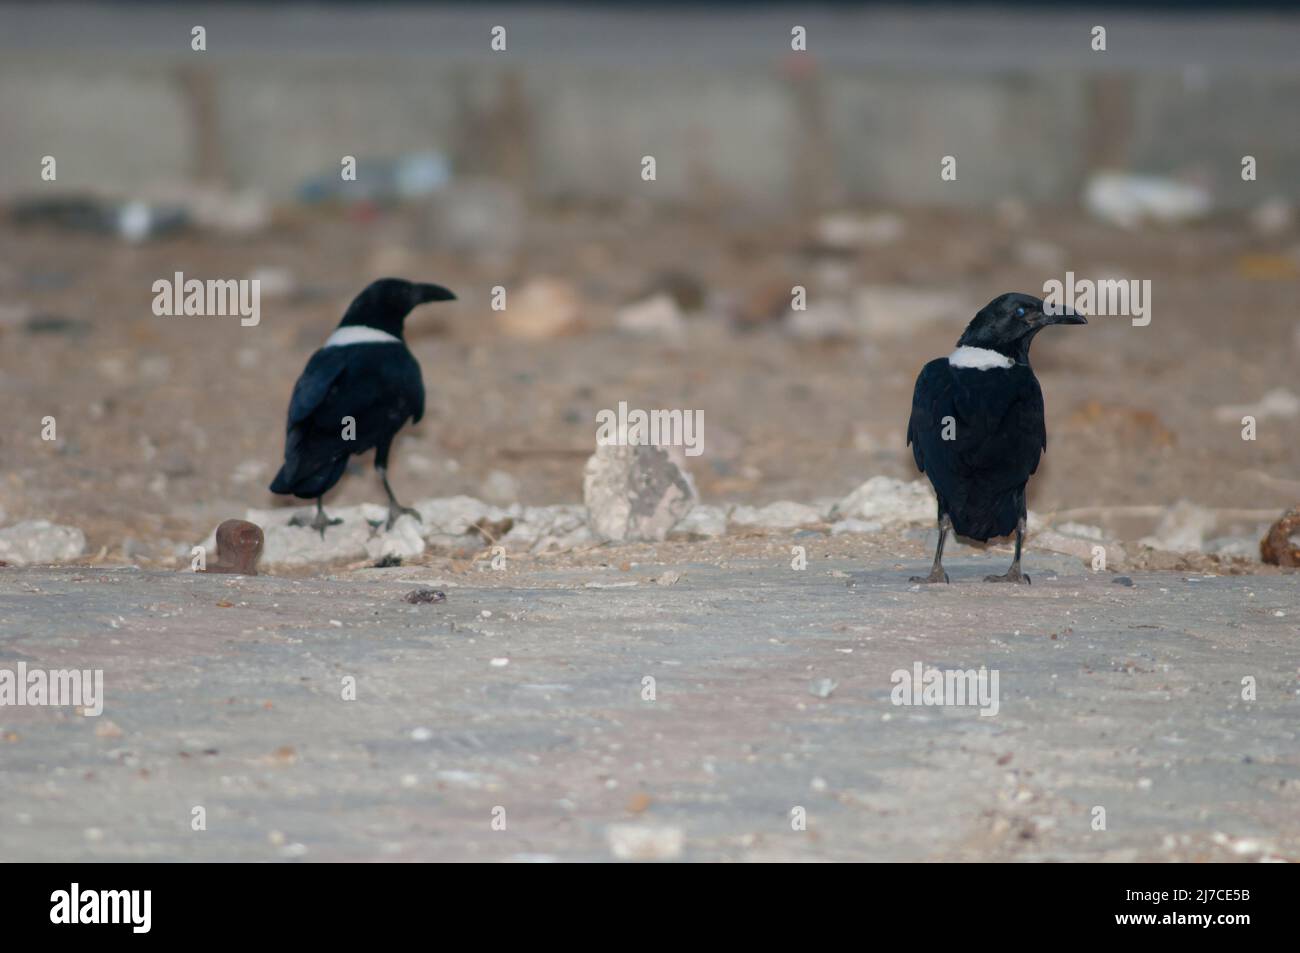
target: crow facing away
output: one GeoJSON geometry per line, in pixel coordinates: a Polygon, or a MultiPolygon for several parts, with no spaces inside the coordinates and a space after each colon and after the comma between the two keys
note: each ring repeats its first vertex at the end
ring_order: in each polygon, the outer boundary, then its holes
{"type": "Polygon", "coordinates": [[[916,382],[907,436],[917,467],[928,476],[937,494],[939,539],[930,576],[910,578],[913,583],[949,582],[941,561],[948,532],[982,541],[1016,532],[1015,556],[1007,574],[986,576],[988,582],[1030,583],[1020,566],[1026,516],[1025,487],[1047,445],[1041,388],[1029,362],[1029,347],[1039,330],[1053,324],[1087,324],[1085,317],[1067,309],[1059,314],[1045,314],[1043,300],[1026,294],[1010,293],[997,297],[975,315],[950,356],[927,362],[916,382]]]}
{"type": "Polygon", "coordinates": [[[455,300],[454,293],[438,285],[387,278],[374,281],[353,300],[335,331],[311,357],[294,388],[289,407],[284,463],[269,490],[316,501],[316,515],[309,521],[301,513],[291,520],[291,525],[309,526],[324,535],[326,527],[342,521],[326,517],[321,498],[341,479],[349,456],[376,449],[375,463],[389,501],[388,530],[403,513],[420,519],[417,510],[400,506],[389,485],[387,475],[388,456],[393,439],[409,418],[418,423],[424,412],[425,395],[420,366],[403,341],[403,322],[412,309],[425,302],[455,300]]]}

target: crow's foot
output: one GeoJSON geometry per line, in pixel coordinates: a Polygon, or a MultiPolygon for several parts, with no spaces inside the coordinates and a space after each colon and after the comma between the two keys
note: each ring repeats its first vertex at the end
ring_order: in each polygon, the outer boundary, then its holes
{"type": "Polygon", "coordinates": [[[1026,574],[1022,573],[1018,567],[1016,567],[1001,575],[990,575],[986,576],[984,581],[995,583],[1012,583],[1028,585],[1031,584],[1031,578],[1026,574]]]}
{"type": "Polygon", "coordinates": [[[317,530],[323,541],[325,534],[325,529],[330,526],[339,525],[344,521],[340,518],[329,519],[321,508],[310,518],[303,514],[297,514],[290,519],[289,526],[306,527],[317,530]]]}
{"type": "Polygon", "coordinates": [[[420,514],[416,509],[409,507],[402,507],[394,502],[390,504],[388,511],[388,517],[386,525],[386,530],[391,531],[398,519],[403,515],[411,515],[417,522],[422,523],[422,518],[420,514]]]}

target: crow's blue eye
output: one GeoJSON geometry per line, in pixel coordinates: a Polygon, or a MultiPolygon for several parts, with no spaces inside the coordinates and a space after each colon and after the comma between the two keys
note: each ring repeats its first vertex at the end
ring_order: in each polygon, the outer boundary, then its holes
{"type": "Polygon", "coordinates": [[[1018,307],[1016,311],[1016,316],[1021,317],[1025,316],[1025,309],[1022,307],[1018,307]]]}

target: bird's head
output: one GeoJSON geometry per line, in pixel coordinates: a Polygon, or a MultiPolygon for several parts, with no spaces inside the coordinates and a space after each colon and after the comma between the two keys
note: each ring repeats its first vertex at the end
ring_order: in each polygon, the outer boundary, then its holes
{"type": "Polygon", "coordinates": [[[1046,326],[1057,324],[1087,324],[1086,317],[1070,308],[1053,308],[1046,306],[1042,299],[1023,293],[1006,293],[994,299],[976,314],[959,340],[957,345],[981,348],[995,351],[1021,363],[1028,363],[1028,349],[1035,335],[1046,326]]]}
{"type": "Polygon", "coordinates": [[[339,326],[364,326],[374,328],[401,338],[405,318],[416,306],[433,301],[455,300],[456,296],[449,290],[436,284],[412,282],[396,278],[384,278],[372,282],[350,304],[339,326]]]}

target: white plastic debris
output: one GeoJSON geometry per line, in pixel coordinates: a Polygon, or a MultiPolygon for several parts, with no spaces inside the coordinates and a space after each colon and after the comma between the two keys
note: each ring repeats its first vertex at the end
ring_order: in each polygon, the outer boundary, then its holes
{"type": "Polygon", "coordinates": [[[1097,219],[1122,228],[1132,228],[1147,220],[1168,225],[1182,224],[1205,216],[1210,211],[1212,203],[1208,191],[1198,186],[1163,177],[1104,171],[1093,176],[1085,186],[1084,203],[1089,213],[1097,219]]]}

